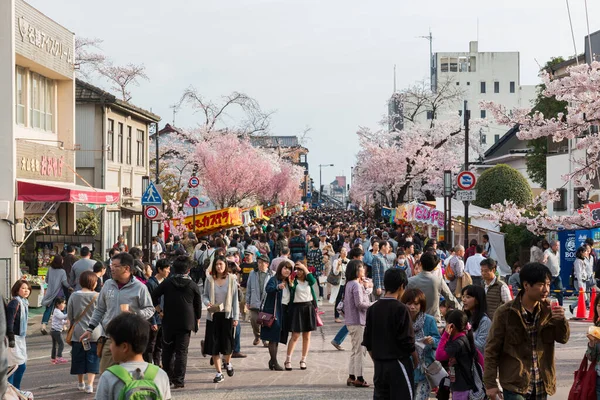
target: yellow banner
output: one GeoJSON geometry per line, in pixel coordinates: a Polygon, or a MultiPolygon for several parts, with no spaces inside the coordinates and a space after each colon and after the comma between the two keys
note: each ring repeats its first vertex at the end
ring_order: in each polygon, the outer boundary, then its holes
{"type": "MultiPolygon", "coordinates": [[[[210,231],[229,228],[242,225],[240,208],[231,207],[233,208],[229,208],[198,214],[195,218],[195,232],[201,232],[210,231]]],[[[184,223],[189,231],[193,231],[193,216],[189,216],[185,218],[184,223]]],[[[173,220],[175,225],[179,225],[179,220],[173,220]]]]}

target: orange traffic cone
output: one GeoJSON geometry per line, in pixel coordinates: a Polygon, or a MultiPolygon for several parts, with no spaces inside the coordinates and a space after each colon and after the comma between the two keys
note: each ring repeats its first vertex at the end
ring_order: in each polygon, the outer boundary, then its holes
{"type": "Polygon", "coordinates": [[[585,320],[586,319],[586,315],[585,298],[584,290],[581,286],[579,290],[579,295],[578,299],[576,316],[575,319],[581,319],[585,320]]]}
{"type": "Polygon", "coordinates": [[[512,285],[508,285],[508,287],[510,295],[511,300],[515,299],[514,298],[512,285]]]}
{"type": "Polygon", "coordinates": [[[592,287],[592,288],[590,300],[590,306],[589,315],[587,320],[593,322],[594,320],[595,313],[596,311],[594,306],[596,297],[596,286],[592,287]]]}

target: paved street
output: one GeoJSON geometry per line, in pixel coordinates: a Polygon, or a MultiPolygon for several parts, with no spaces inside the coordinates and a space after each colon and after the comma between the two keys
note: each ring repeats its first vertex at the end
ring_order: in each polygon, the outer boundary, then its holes
{"type": "MultiPolygon", "coordinates": [[[[222,384],[213,384],[214,370],[209,364],[209,358],[203,358],[200,352],[200,340],[203,336],[204,325],[201,329],[202,334],[194,336],[191,342],[187,376],[185,389],[173,392],[173,398],[178,400],[197,399],[328,399],[366,399],[372,397],[372,389],[349,388],[345,386],[347,375],[347,359],[350,351],[338,351],[331,346],[330,342],[340,325],[333,322],[333,307],[327,304],[322,307],[326,313],[324,318],[325,326],[323,330],[325,338],[318,331],[313,334],[310,353],[307,360],[308,368],[305,372],[297,368],[300,357],[300,342],[293,356],[293,372],[275,372],[267,370],[268,351],[260,345],[252,347],[252,337],[250,323],[243,323],[242,340],[242,351],[249,356],[245,359],[234,359],[235,376],[231,378],[227,377],[222,384]]],[[[34,392],[36,399],[92,399],[93,395],[86,395],[76,390],[76,378],[69,375],[70,364],[55,366],[50,364],[49,356],[51,343],[49,335],[42,337],[38,329],[41,316],[37,315],[30,320],[31,324],[28,346],[30,359],[23,381],[23,388],[34,392]]],[[[571,340],[566,346],[559,345],[556,354],[559,392],[552,398],[557,399],[566,399],[573,377],[573,372],[578,366],[585,351],[587,340],[585,336],[589,324],[584,322],[571,322],[571,340]]],[[[368,359],[365,364],[365,376],[370,383],[373,373],[372,363],[368,359]]],[[[284,363],[285,355],[284,347],[280,347],[280,362],[284,363]]],[[[349,348],[350,343],[348,338],[343,347],[349,348]]],[[[67,349],[65,358],[70,359],[67,349]]]]}

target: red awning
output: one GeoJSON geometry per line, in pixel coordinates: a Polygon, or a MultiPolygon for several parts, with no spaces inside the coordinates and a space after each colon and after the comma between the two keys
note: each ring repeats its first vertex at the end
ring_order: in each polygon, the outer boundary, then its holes
{"type": "Polygon", "coordinates": [[[17,200],[28,202],[59,202],[89,204],[106,205],[118,203],[120,199],[119,192],[114,192],[68,183],[19,179],[17,182],[17,200]]]}

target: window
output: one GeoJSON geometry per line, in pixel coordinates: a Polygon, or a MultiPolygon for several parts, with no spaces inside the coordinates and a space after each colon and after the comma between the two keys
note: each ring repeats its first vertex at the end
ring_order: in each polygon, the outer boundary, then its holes
{"type": "Polygon", "coordinates": [[[132,224],[135,228],[134,229],[134,241],[133,245],[136,246],[142,247],[143,243],[142,242],[142,231],[143,233],[142,224],[142,217],[144,217],[140,214],[134,214],[132,224]]]}
{"type": "Polygon", "coordinates": [[[499,93],[500,89],[500,84],[497,80],[495,83],[494,81],[494,93],[499,93]]]}
{"type": "Polygon", "coordinates": [[[448,58],[441,58],[441,66],[440,68],[441,72],[448,72],[449,68],[448,62],[448,58]]]}
{"type": "Polygon", "coordinates": [[[462,72],[468,72],[469,70],[469,63],[467,58],[465,57],[459,57],[458,59],[459,67],[459,71],[462,72]]]}
{"type": "Polygon", "coordinates": [[[50,131],[54,130],[53,116],[54,110],[54,81],[32,72],[31,75],[30,101],[31,107],[31,121],[30,125],[34,128],[38,128],[43,130],[50,131]]]}
{"type": "Polygon", "coordinates": [[[486,145],[487,143],[487,135],[485,134],[481,134],[480,137],[480,142],[482,145],[486,145]]]}
{"type": "Polygon", "coordinates": [[[484,119],[485,117],[486,119],[486,110],[480,110],[480,118],[484,119]]]}
{"type": "Polygon", "coordinates": [[[300,154],[300,163],[305,163],[308,161],[306,161],[307,159],[306,154],[300,154]]]}
{"type": "Polygon", "coordinates": [[[114,120],[110,119],[108,119],[108,124],[107,143],[108,151],[107,156],[108,160],[113,161],[114,161],[114,120]]]}
{"type": "Polygon", "coordinates": [[[459,84],[460,86],[460,82],[456,82],[457,87],[459,84]]]}
{"type": "Polygon", "coordinates": [[[132,142],[132,127],[128,125],[127,129],[127,133],[126,152],[126,164],[131,165],[132,142]]]}
{"type": "Polygon", "coordinates": [[[512,81],[510,83],[510,93],[515,93],[515,83],[516,82],[512,81]]]}
{"type": "Polygon", "coordinates": [[[585,199],[583,199],[579,197],[585,190],[585,189],[581,187],[576,187],[578,188],[574,188],[573,200],[574,206],[574,210],[578,210],[584,207],[585,203],[585,199]]]}
{"type": "Polygon", "coordinates": [[[480,82],[480,91],[482,94],[486,93],[486,82],[480,82]]]}
{"type": "Polygon", "coordinates": [[[560,197],[558,201],[553,202],[553,211],[566,211],[567,209],[566,189],[564,188],[559,188],[561,189],[557,189],[557,191],[560,197]]]}
{"type": "Polygon", "coordinates": [[[458,72],[458,59],[456,58],[450,58],[449,61],[449,71],[452,72],[458,72]]]}
{"type": "Polygon", "coordinates": [[[435,118],[434,117],[433,111],[429,110],[426,113],[427,116],[427,120],[431,120],[435,118]]]}
{"type": "Polygon", "coordinates": [[[494,143],[497,143],[499,141],[500,137],[500,135],[499,134],[495,134],[494,137],[494,143]]]}
{"type": "Polygon", "coordinates": [[[470,86],[470,82],[465,83],[468,85],[466,86],[470,86]]]}
{"type": "Polygon", "coordinates": [[[144,166],[144,136],[145,134],[143,130],[137,130],[137,165],[140,166],[144,166]]]}
{"type": "Polygon", "coordinates": [[[117,160],[119,163],[123,163],[123,155],[124,151],[123,146],[123,125],[122,123],[118,123],[118,130],[117,151],[117,160]]]}
{"type": "Polygon", "coordinates": [[[25,91],[26,73],[25,69],[21,67],[17,67],[16,70],[15,98],[16,112],[16,123],[18,124],[25,125],[25,108],[26,104],[25,91]]]}

